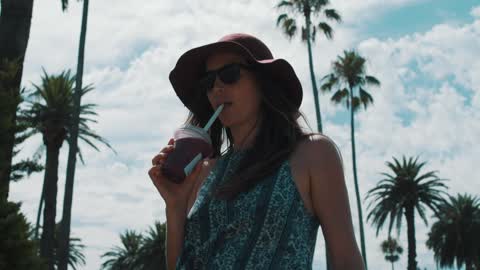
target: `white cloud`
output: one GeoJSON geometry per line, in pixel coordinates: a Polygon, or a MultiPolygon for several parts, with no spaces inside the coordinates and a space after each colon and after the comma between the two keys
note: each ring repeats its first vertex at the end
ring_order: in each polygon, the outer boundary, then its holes
{"type": "Polygon", "coordinates": [[[473,7],[471,11],[471,15],[475,17],[480,17],[480,6],[475,6],[477,7],[473,7]]]}
{"type": "MultiPolygon", "coordinates": [[[[164,1],[161,5],[152,0],[139,5],[130,0],[115,4],[102,1],[91,2],[90,9],[84,83],[94,83],[95,90],[86,95],[84,102],[98,103],[99,123],[92,126],[100,135],[108,139],[119,154],[115,155],[103,146],[100,153],[81,144],[87,164],[83,166],[78,161],[73,208],[73,231],[87,246],[87,269],[98,269],[101,262],[99,256],[114,246],[120,244],[118,234],[126,229],[144,230],[156,220],[164,221],[164,203],[147,176],[151,157],[165,145],[176,127],[185,119],[187,112],[169,85],[168,74],[179,55],[189,48],[213,41],[230,32],[249,32],[262,38],[271,48],[275,56],[285,58],[293,65],[303,84],[304,96],[302,107],[311,126],[316,128],[306,48],[297,38],[289,42],[275,26],[277,11],[272,8],[278,1],[164,1]]],[[[347,20],[345,25],[335,26],[335,41],[318,38],[313,50],[317,78],[329,72],[330,62],[345,49],[358,45],[359,51],[369,59],[367,71],[381,80],[382,88],[370,90],[376,103],[367,111],[357,115],[357,150],[360,186],[362,195],[379,180],[379,173],[386,170],[385,162],[402,155],[420,155],[420,159],[429,162],[424,170],[438,170],[441,177],[452,179],[449,183],[452,192],[471,192],[480,188],[474,177],[480,153],[475,141],[480,135],[480,63],[474,56],[480,45],[480,20],[462,26],[438,25],[427,32],[386,40],[371,39],[360,41],[352,25],[361,20],[374,18],[386,10],[416,3],[412,0],[337,1],[332,7],[338,9],[347,20]],[[435,81],[434,85],[416,84],[418,80],[435,81]],[[407,112],[410,119],[404,120],[407,112]]],[[[57,72],[67,68],[75,68],[80,25],[81,3],[72,2],[68,14],[62,14],[58,3],[35,3],[31,35],[25,66],[24,84],[28,86],[30,81],[38,82],[42,65],[49,72],[57,72]]],[[[343,108],[331,106],[327,95],[321,95],[321,103],[325,132],[334,139],[342,151],[354,225],[357,233],[357,214],[353,187],[349,123],[338,124],[332,120],[343,108]]],[[[12,185],[12,199],[23,201],[22,209],[31,221],[35,220],[43,175],[35,175],[28,179],[12,185]]],[[[386,236],[383,232],[377,239],[373,230],[368,224],[366,231],[370,270],[389,267],[377,246],[386,236]]],[[[432,254],[425,249],[424,240],[427,228],[417,219],[418,260],[423,265],[432,263],[432,254]]],[[[58,207],[57,213],[61,213],[68,146],[64,144],[60,156],[58,207]]],[[[323,237],[320,229],[314,261],[315,269],[324,268],[324,250],[323,237]]],[[[20,156],[31,154],[42,141],[39,136],[28,142],[20,156]]],[[[406,267],[406,252],[397,267],[406,267]]],[[[400,240],[406,249],[406,237],[403,233],[400,240]]],[[[478,6],[471,14],[478,17],[478,6]]]]}
{"type": "MultiPolygon", "coordinates": [[[[475,143],[480,134],[480,107],[478,101],[479,60],[473,57],[480,46],[480,25],[478,20],[470,24],[456,27],[448,25],[437,25],[427,32],[404,37],[397,40],[388,39],[384,40],[371,39],[361,42],[358,47],[361,53],[371,61],[368,72],[382,80],[381,90],[371,89],[376,104],[367,111],[357,115],[357,134],[359,178],[363,181],[362,193],[366,193],[381,177],[379,173],[388,171],[383,162],[392,161],[392,156],[397,158],[415,156],[419,156],[419,162],[427,161],[424,172],[436,170],[439,177],[448,179],[449,193],[453,195],[466,192],[477,196],[480,185],[475,179],[478,174],[475,164],[479,161],[480,149],[475,143]]],[[[418,260],[421,266],[434,266],[432,253],[426,249],[425,242],[428,229],[418,218],[416,231],[418,260]]],[[[377,265],[374,269],[383,269],[380,253],[369,255],[369,260],[377,265]]],[[[368,226],[366,239],[375,239],[372,228],[368,226]]],[[[406,266],[406,255],[401,257],[400,267],[406,266]]],[[[405,233],[400,238],[406,249],[405,233]]],[[[346,147],[344,155],[349,156],[351,151],[346,147]]],[[[347,168],[351,168],[351,161],[347,159],[347,168]]],[[[382,238],[376,240],[378,245],[382,238]]]]}

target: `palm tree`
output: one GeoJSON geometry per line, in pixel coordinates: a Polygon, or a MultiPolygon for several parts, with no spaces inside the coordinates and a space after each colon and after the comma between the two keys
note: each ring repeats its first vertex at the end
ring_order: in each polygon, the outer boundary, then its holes
{"type": "Polygon", "coordinates": [[[392,270],[394,270],[394,263],[399,260],[399,255],[403,253],[403,249],[399,244],[396,239],[392,238],[389,236],[387,240],[385,240],[381,243],[381,247],[382,251],[385,255],[385,260],[391,262],[392,268],[392,270]]]}
{"type": "MultiPolygon", "coordinates": [[[[71,238],[69,242],[70,245],[68,251],[67,258],[67,262],[70,267],[74,270],[77,270],[77,266],[85,266],[86,263],[84,254],[83,253],[84,248],[85,250],[85,245],[82,244],[80,238],[71,238]]],[[[59,262],[59,256],[57,256],[59,249],[59,242],[57,237],[57,239],[55,249],[55,264],[58,270],[59,262]]],[[[56,226],[56,235],[58,235],[60,229],[61,223],[57,223],[56,226]]]]}
{"type": "Polygon", "coordinates": [[[398,234],[400,234],[403,214],[407,224],[408,246],[408,270],[417,270],[416,253],[415,224],[415,209],[427,225],[427,220],[425,216],[425,206],[435,212],[438,212],[438,207],[444,200],[442,196],[446,194],[445,190],[447,189],[443,179],[438,178],[436,171],[431,171],[420,175],[420,171],[426,162],[418,163],[417,158],[409,158],[407,162],[404,156],[401,164],[395,157],[393,162],[386,162],[386,164],[393,172],[393,174],[383,173],[381,174],[386,177],[380,181],[376,186],[367,193],[366,199],[370,200],[368,207],[371,209],[367,217],[376,228],[376,235],[383,228],[385,221],[389,218],[388,234],[390,235],[392,228],[395,223],[398,234]]]}
{"type": "Polygon", "coordinates": [[[312,50],[312,45],[315,41],[317,30],[322,31],[328,40],[333,38],[333,28],[326,22],[322,21],[317,24],[312,22],[312,17],[316,17],[323,14],[327,20],[341,22],[341,16],[333,9],[325,9],[329,4],[329,0],[289,0],[285,1],[281,1],[276,8],[285,10],[286,11],[277,17],[277,26],[280,25],[284,33],[290,41],[297,33],[297,24],[296,17],[301,15],[301,20],[304,20],[304,25],[302,25],[301,40],[307,43],[309,61],[310,75],[312,84],[316,114],[318,129],[319,132],[323,132],[319,100],[318,95],[318,89],[316,84],[316,80],[314,72],[312,50]]]}
{"type": "Polygon", "coordinates": [[[323,83],[321,87],[321,91],[329,92],[335,89],[336,91],[330,99],[335,104],[345,104],[346,108],[350,110],[352,157],[354,181],[359,217],[362,256],[363,256],[366,266],[367,262],[365,243],[361,202],[357,174],[355,143],[355,130],[354,113],[358,111],[363,104],[365,111],[370,104],[373,104],[373,99],[370,94],[366,91],[365,86],[380,86],[379,80],[372,76],[366,74],[366,68],[365,64],[366,60],[354,51],[344,51],[344,56],[339,56],[337,60],[332,63],[333,69],[333,73],[329,74],[322,78],[323,83]]]}
{"type": "Polygon", "coordinates": [[[102,265],[101,269],[108,270],[126,269],[145,270],[162,270],[166,269],[165,247],[166,235],[166,223],[155,222],[154,226],[149,228],[145,236],[132,230],[128,230],[123,234],[119,235],[123,246],[119,247],[115,247],[111,250],[103,254],[102,257],[107,259],[102,265]]]}
{"type": "Polygon", "coordinates": [[[140,250],[139,258],[139,262],[142,266],[142,270],[159,270],[166,269],[166,260],[165,256],[166,252],[165,248],[166,234],[166,223],[155,222],[154,227],[149,229],[147,235],[144,239],[142,246],[140,250]]]}
{"type": "Polygon", "coordinates": [[[452,267],[456,259],[457,268],[461,268],[465,264],[466,270],[480,269],[480,199],[466,194],[461,196],[460,194],[455,197],[449,196],[449,200],[440,205],[439,210],[436,216],[437,220],[432,226],[426,243],[428,248],[434,251],[436,261],[442,267],[452,267]]]}
{"type": "MultiPolygon", "coordinates": [[[[71,127],[73,111],[73,88],[75,77],[71,76],[69,71],[63,72],[59,75],[48,75],[44,70],[44,75],[40,86],[34,85],[36,91],[29,96],[35,98],[34,101],[29,101],[30,107],[26,110],[22,112],[19,118],[30,126],[30,136],[40,132],[43,137],[43,142],[46,148],[46,155],[45,172],[43,190],[43,195],[45,203],[44,216],[44,223],[40,245],[40,254],[48,263],[49,269],[53,269],[54,265],[55,222],[58,173],[58,162],[60,149],[64,141],[69,139],[71,135],[71,127]]],[[[80,138],[95,149],[98,150],[89,139],[94,139],[101,142],[111,148],[109,144],[102,138],[96,134],[88,127],[88,123],[97,121],[84,116],[91,115],[97,115],[92,109],[97,105],[91,104],[81,105],[80,111],[82,116],[80,119],[80,138]]],[[[81,96],[94,89],[90,85],[81,90],[81,96]]],[[[79,148],[77,153],[84,164],[81,151],[79,148]]]]}
{"type": "Polygon", "coordinates": [[[74,97],[74,109],[73,122],[71,128],[71,137],[69,141],[69,152],[67,164],[65,191],[63,209],[62,222],[59,237],[59,270],[67,270],[67,263],[70,234],[71,220],[71,213],[73,197],[74,179],[76,164],[76,154],[78,149],[79,122],[81,102],[81,93],[83,77],[84,56],[86,39],[86,35],[88,15],[88,0],[84,0],[79,47],[76,82],[76,87],[74,97]]]}
{"type": "MultiPolygon", "coordinates": [[[[4,95],[8,95],[16,99],[19,95],[23,69],[23,64],[29,38],[33,8],[33,0],[2,0],[0,3],[0,73],[6,72],[8,67],[5,63],[13,63],[18,66],[11,80],[4,80],[0,86],[0,96],[4,95]]],[[[12,106],[5,107],[1,106],[3,110],[0,114],[0,122],[7,124],[0,126],[0,199],[6,200],[8,196],[12,162],[15,132],[15,127],[18,104],[12,104],[12,106]]],[[[69,0],[60,0],[62,6],[62,10],[66,11],[69,0]]]]}
{"type": "Polygon", "coordinates": [[[101,257],[107,259],[101,266],[101,270],[113,270],[136,269],[141,269],[140,266],[139,257],[141,253],[141,249],[144,241],[144,237],[139,233],[134,231],[128,230],[125,233],[120,235],[121,242],[123,246],[121,247],[115,247],[111,250],[103,254],[101,257]]]}

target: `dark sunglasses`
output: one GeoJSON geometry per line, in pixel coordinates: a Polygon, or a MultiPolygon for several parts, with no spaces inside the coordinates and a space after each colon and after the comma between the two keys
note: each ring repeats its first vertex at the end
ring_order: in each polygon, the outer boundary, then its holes
{"type": "Polygon", "coordinates": [[[201,90],[206,93],[210,91],[213,87],[217,76],[224,83],[230,85],[236,83],[240,78],[240,71],[242,67],[247,70],[251,70],[254,67],[239,63],[232,63],[224,66],[216,70],[209,71],[200,79],[198,83],[201,90]]]}

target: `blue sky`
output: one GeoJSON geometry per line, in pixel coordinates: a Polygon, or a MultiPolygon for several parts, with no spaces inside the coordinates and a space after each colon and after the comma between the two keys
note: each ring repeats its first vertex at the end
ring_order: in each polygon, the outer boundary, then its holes
{"type": "MultiPolygon", "coordinates": [[[[114,4],[110,1],[91,1],[87,42],[84,83],[94,83],[95,88],[83,101],[98,104],[98,123],[91,127],[112,144],[118,155],[102,147],[99,153],[83,145],[86,164],[77,166],[72,226],[73,235],[80,237],[86,246],[87,270],[98,269],[102,261],[100,256],[119,243],[119,234],[127,229],[145,231],[156,220],[165,221],[164,203],[147,176],[151,158],[166,144],[174,130],[187,117],[187,112],[174,93],[168,81],[168,75],[181,53],[193,47],[217,40],[223,35],[234,32],[246,32],[257,36],[270,46],[275,56],[284,58],[292,64],[303,85],[304,97],[301,108],[312,128],[316,127],[306,47],[296,39],[289,42],[275,26],[275,20],[279,13],[273,7],[277,1],[166,0],[162,2],[147,0],[140,6],[133,0],[125,0],[114,4]]],[[[319,37],[313,49],[316,75],[320,78],[329,72],[331,62],[346,49],[354,48],[367,59],[367,72],[382,81],[381,87],[370,90],[375,102],[371,108],[356,115],[357,166],[361,193],[365,193],[381,179],[380,173],[387,170],[385,162],[403,156],[420,156],[421,161],[428,161],[424,171],[438,170],[440,177],[449,179],[450,194],[469,192],[479,196],[478,166],[480,150],[477,144],[480,132],[480,61],[475,57],[480,49],[480,5],[479,1],[415,0],[339,0],[330,2],[344,17],[344,24],[334,25],[335,37],[331,42],[319,37]]],[[[68,13],[61,13],[59,3],[36,1],[25,65],[23,84],[27,87],[39,82],[42,66],[51,74],[76,67],[81,10],[81,3],[72,0],[68,13]]],[[[325,94],[320,98],[325,134],[334,140],[341,150],[355,231],[358,237],[356,206],[353,187],[349,124],[346,109],[332,106],[325,94]]],[[[23,201],[22,210],[30,221],[35,221],[43,175],[38,174],[11,186],[11,200],[23,201]]],[[[376,238],[374,228],[366,224],[369,269],[390,269],[379,249],[379,244],[387,235],[383,232],[376,238]]],[[[428,229],[417,217],[416,228],[418,261],[422,268],[435,269],[432,253],[424,246],[428,229]]],[[[61,148],[57,213],[61,213],[68,146],[61,148]]],[[[324,240],[319,230],[313,269],[324,269],[324,240]]],[[[42,141],[39,136],[26,143],[18,158],[31,155],[42,141]]],[[[397,264],[396,269],[406,269],[406,252],[397,264]]],[[[406,249],[405,230],[401,230],[400,241],[406,249]]]]}
{"type": "Polygon", "coordinates": [[[380,38],[395,38],[416,32],[425,32],[432,28],[434,25],[447,22],[461,24],[471,22],[472,18],[469,13],[474,5],[478,4],[478,1],[472,0],[450,1],[452,0],[419,0],[398,8],[392,9],[382,12],[379,17],[369,21],[365,24],[358,27],[367,35],[380,38]]]}

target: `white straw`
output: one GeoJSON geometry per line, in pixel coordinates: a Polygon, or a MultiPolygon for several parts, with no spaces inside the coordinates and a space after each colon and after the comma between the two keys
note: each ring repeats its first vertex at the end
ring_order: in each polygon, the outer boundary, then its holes
{"type": "Polygon", "coordinates": [[[202,158],[202,153],[200,153],[196,156],[195,156],[193,160],[184,168],[184,172],[187,177],[192,171],[196,165],[202,158]]]}
{"type": "Polygon", "coordinates": [[[207,132],[211,126],[223,109],[224,108],[224,104],[221,104],[214,113],[203,129],[207,132]]]}

